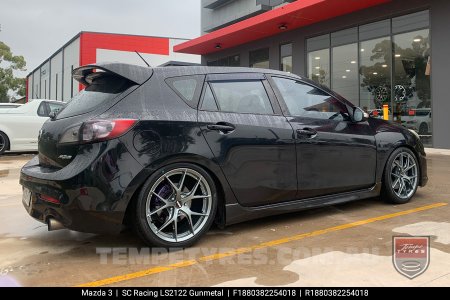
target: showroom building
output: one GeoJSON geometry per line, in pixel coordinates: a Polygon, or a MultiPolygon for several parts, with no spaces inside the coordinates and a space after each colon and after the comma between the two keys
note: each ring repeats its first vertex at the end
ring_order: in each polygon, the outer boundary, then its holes
{"type": "Polygon", "coordinates": [[[450,148],[450,101],[448,97],[448,75],[450,68],[450,42],[449,35],[450,1],[446,0],[237,0],[202,0],[202,36],[175,46],[176,52],[202,55],[202,64],[214,66],[237,66],[279,69],[304,76],[329,87],[376,117],[383,118],[382,106],[389,105],[389,120],[399,123],[418,132],[427,147],[450,148]]]}
{"type": "Polygon", "coordinates": [[[27,76],[26,95],[27,100],[32,99],[47,99],[63,101],[67,101],[79,92],[83,87],[74,80],[71,75],[73,69],[83,65],[104,62],[121,62],[146,66],[136,51],[152,66],[177,63],[184,64],[200,63],[200,57],[196,55],[177,53],[173,53],[173,47],[188,40],[184,39],[117,34],[92,32],[80,32],[27,76]]]}

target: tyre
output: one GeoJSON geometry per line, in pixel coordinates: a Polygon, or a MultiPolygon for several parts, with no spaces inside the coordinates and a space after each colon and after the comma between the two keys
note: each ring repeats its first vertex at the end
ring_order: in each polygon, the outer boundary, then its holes
{"type": "Polygon", "coordinates": [[[0,132],[0,155],[2,155],[9,147],[9,140],[7,136],[2,132],[0,132]]]}
{"type": "Polygon", "coordinates": [[[383,183],[381,195],[382,199],[390,203],[401,204],[409,202],[416,192],[418,187],[419,177],[419,167],[417,159],[413,152],[406,148],[398,148],[390,156],[386,164],[383,176],[383,183]]]}
{"type": "Polygon", "coordinates": [[[157,171],[147,180],[138,196],[135,208],[134,227],[140,237],[149,245],[168,248],[181,248],[191,246],[204,234],[208,231],[214,220],[218,199],[217,192],[214,182],[209,174],[201,168],[193,164],[181,163],[167,166],[157,171]]]}
{"type": "Polygon", "coordinates": [[[427,135],[428,133],[428,125],[425,123],[421,123],[419,127],[419,134],[422,135],[427,135]]]}

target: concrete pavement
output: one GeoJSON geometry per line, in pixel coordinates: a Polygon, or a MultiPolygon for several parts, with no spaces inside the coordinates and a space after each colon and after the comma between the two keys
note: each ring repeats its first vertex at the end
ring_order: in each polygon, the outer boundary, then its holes
{"type": "Polygon", "coordinates": [[[214,228],[194,247],[169,253],[162,249],[148,248],[130,232],[112,236],[79,233],[66,230],[48,232],[46,226],[30,218],[21,204],[21,188],[18,182],[20,167],[30,159],[31,155],[4,156],[0,158],[0,248],[0,285],[45,286],[103,285],[126,286],[344,286],[450,286],[450,204],[450,156],[438,153],[428,155],[430,181],[426,188],[420,189],[412,202],[404,205],[388,205],[377,199],[373,199],[273,217],[235,225],[222,230],[214,228]],[[396,272],[392,264],[392,235],[431,235],[431,262],[427,271],[412,281],[396,272]],[[436,203],[443,203],[430,208],[422,209],[436,203]]]}

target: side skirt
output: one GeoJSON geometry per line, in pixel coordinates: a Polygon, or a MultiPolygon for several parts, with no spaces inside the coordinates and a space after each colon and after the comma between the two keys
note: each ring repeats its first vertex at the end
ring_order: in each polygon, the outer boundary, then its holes
{"type": "Polygon", "coordinates": [[[381,183],[377,183],[376,185],[369,189],[324,196],[320,197],[297,200],[269,205],[249,208],[250,207],[244,207],[236,203],[226,205],[226,225],[230,225],[246,221],[273,215],[277,215],[287,213],[321,207],[370,198],[379,196],[381,189],[381,183]]]}

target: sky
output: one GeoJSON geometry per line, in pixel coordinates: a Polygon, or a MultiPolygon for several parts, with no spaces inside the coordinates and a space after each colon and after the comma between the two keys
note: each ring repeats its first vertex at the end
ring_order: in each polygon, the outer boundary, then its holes
{"type": "Polygon", "coordinates": [[[25,76],[72,38],[81,31],[93,31],[167,37],[194,38],[200,35],[200,0],[0,0],[0,40],[7,44],[15,55],[23,55],[27,63],[27,71],[17,75],[25,76]]]}

